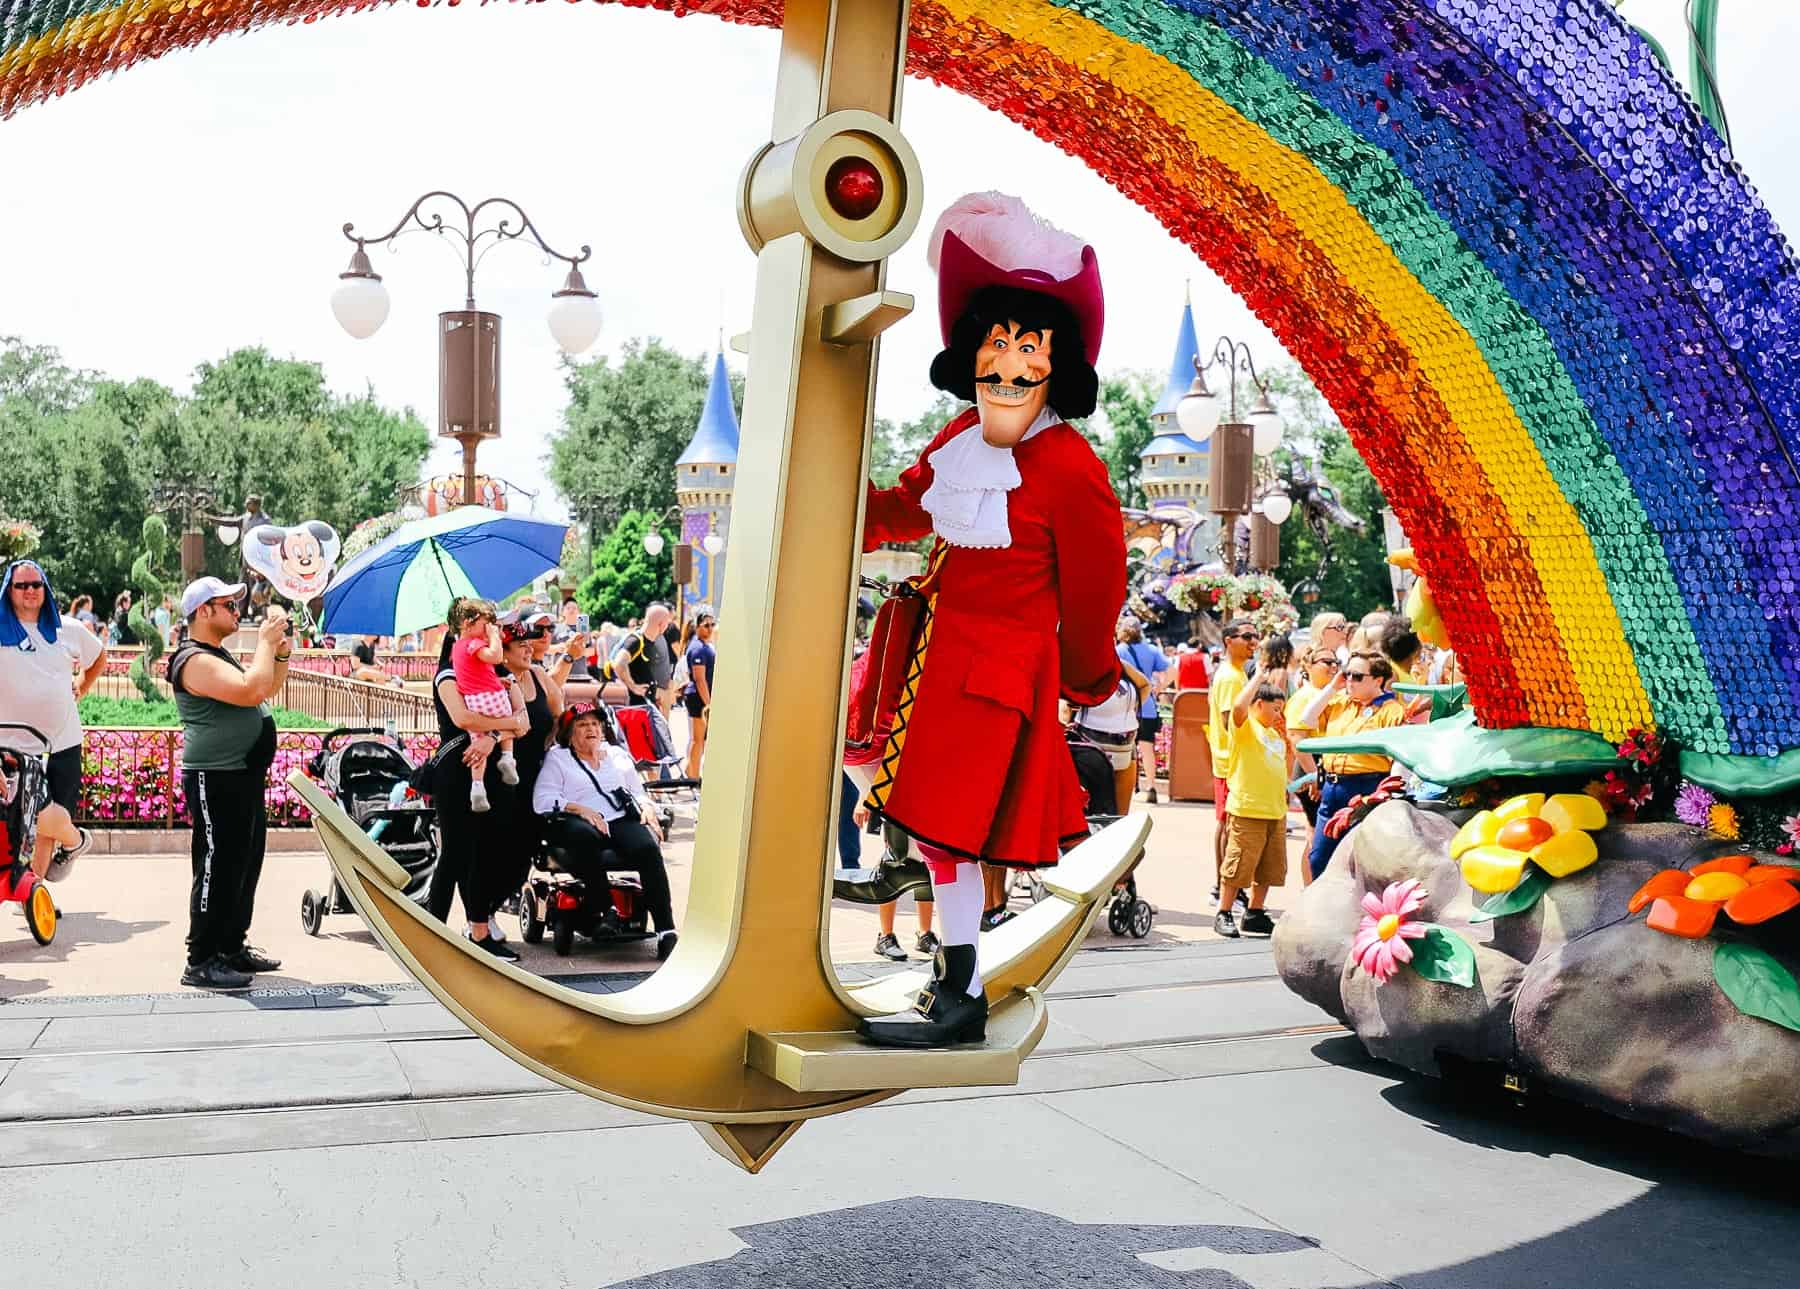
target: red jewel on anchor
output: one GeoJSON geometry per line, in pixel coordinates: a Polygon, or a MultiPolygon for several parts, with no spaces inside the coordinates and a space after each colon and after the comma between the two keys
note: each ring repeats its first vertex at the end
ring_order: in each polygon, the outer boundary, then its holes
{"type": "Polygon", "coordinates": [[[825,184],[826,196],[834,211],[846,219],[861,220],[872,214],[881,203],[884,193],[884,183],[879,170],[867,159],[852,156],[838,159],[828,170],[825,184]]]}

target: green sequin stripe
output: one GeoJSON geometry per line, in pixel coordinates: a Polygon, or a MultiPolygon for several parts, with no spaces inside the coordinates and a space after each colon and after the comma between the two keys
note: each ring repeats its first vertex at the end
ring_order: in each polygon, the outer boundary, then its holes
{"type": "Polygon", "coordinates": [[[1540,452],[1553,479],[1581,517],[1660,726],[1724,734],[1726,727],[1714,684],[1656,532],[1546,334],[1384,151],[1369,143],[1273,66],[1210,21],[1158,5],[1123,6],[1103,0],[1050,0],[1167,59],[1282,144],[1302,154],[1345,195],[1407,268],[1468,332],[1540,452]]]}

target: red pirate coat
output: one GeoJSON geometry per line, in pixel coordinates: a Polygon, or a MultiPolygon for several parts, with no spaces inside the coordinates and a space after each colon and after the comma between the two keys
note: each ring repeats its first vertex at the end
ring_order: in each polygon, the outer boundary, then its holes
{"type": "MultiPolygon", "coordinates": [[[[1006,495],[1010,546],[988,549],[938,543],[920,586],[928,600],[897,718],[869,799],[871,807],[912,836],[962,856],[1021,868],[1055,864],[1063,846],[1085,836],[1084,801],[1058,719],[1058,695],[1078,705],[1095,705],[1113,692],[1121,672],[1112,641],[1125,594],[1126,556],[1118,502],[1103,464],[1078,430],[1056,422],[1012,449],[1021,483],[1006,495]]],[[[972,408],[947,425],[891,489],[869,488],[864,534],[866,551],[885,541],[911,541],[932,535],[932,520],[920,501],[933,482],[930,455],[979,419],[972,408]]]]}

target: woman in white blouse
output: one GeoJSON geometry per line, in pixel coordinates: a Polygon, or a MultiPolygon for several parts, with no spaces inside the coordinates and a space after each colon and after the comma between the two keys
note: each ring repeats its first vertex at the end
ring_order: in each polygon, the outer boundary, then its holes
{"type": "Polygon", "coordinates": [[[533,807],[544,820],[545,840],[565,851],[564,867],[595,891],[606,888],[608,870],[636,871],[641,877],[647,910],[658,933],[657,958],[665,960],[676,944],[669,880],[659,847],[663,836],[633,760],[625,749],[612,743],[606,726],[592,702],[570,705],[557,724],[556,746],[548,752],[533,792],[533,807]]]}

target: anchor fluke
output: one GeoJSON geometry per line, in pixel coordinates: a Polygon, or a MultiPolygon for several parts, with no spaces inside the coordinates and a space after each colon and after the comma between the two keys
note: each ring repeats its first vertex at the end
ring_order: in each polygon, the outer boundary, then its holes
{"type": "Polygon", "coordinates": [[[805,1121],[794,1120],[762,1123],[723,1123],[695,1122],[694,1126],[700,1135],[715,1152],[752,1174],[756,1174],[792,1136],[805,1121]]]}

